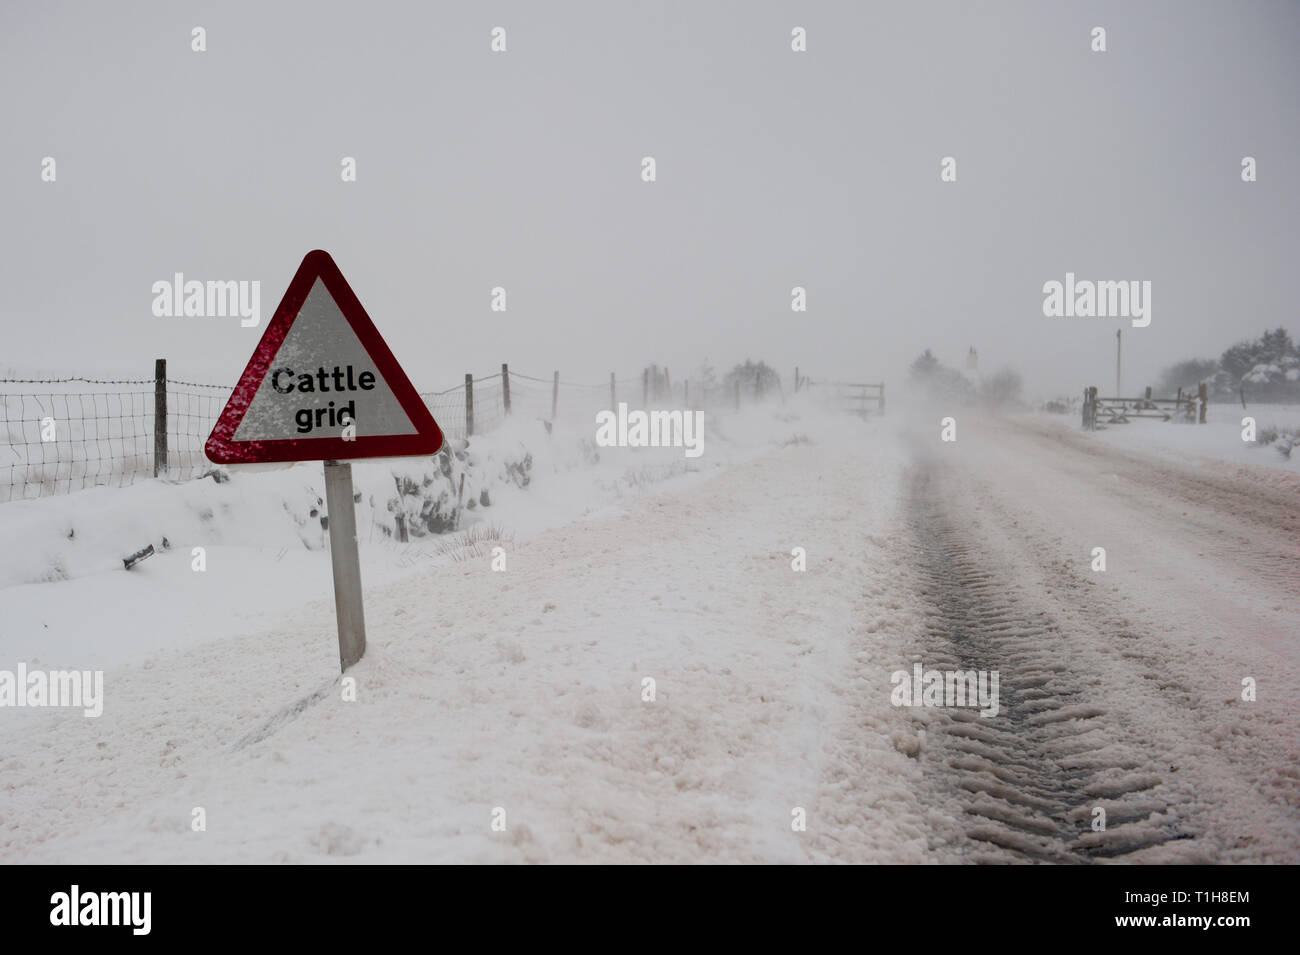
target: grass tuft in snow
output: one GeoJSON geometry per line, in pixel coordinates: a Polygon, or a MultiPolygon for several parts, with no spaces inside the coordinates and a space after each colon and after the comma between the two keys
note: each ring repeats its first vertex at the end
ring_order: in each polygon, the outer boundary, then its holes
{"type": "Polygon", "coordinates": [[[1269,425],[1259,428],[1255,441],[1261,446],[1273,446],[1276,451],[1284,457],[1290,459],[1293,448],[1300,443],[1300,428],[1280,428],[1276,425],[1269,425]]]}
{"type": "Polygon", "coordinates": [[[476,523],[465,531],[436,538],[434,542],[434,552],[440,555],[447,556],[458,563],[490,555],[492,547],[502,544],[514,544],[514,534],[505,530],[501,525],[486,523],[476,523]]]}
{"type": "Polygon", "coordinates": [[[687,472],[685,459],[665,464],[647,464],[637,468],[627,467],[616,487],[621,498],[622,487],[626,486],[629,490],[642,491],[654,485],[687,472]]]}

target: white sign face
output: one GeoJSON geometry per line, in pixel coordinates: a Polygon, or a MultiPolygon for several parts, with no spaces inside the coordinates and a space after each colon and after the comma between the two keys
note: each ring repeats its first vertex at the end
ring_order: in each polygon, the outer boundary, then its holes
{"type": "Polygon", "coordinates": [[[324,284],[318,277],[233,436],[236,442],[321,437],[342,438],[347,423],[356,422],[355,435],[413,435],[418,432],[324,284]]]}

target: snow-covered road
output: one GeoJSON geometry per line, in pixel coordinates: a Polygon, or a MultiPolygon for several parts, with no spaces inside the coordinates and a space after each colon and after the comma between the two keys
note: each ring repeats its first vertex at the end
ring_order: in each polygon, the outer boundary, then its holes
{"type": "Polygon", "coordinates": [[[931,777],[962,794],[976,840],[1041,859],[1122,858],[1128,861],[1296,861],[1300,852],[1296,680],[1300,673],[1300,480],[1285,472],[1204,462],[1181,464],[1121,451],[1055,422],[1017,418],[964,420],[958,442],[922,439],[908,480],[919,582],[932,604],[924,647],[928,664],[945,658],[1001,671],[1005,719],[940,718],[932,739],[931,777]],[[1242,701],[1242,680],[1258,683],[1257,701],[1242,701]],[[1106,571],[1093,570],[1093,548],[1106,548],[1106,571]],[[1106,811],[1106,831],[1092,831],[1096,809],[1106,811]]]}
{"type": "Polygon", "coordinates": [[[680,482],[603,515],[542,532],[511,546],[505,572],[493,572],[486,554],[367,588],[368,655],[355,668],[357,702],[341,699],[331,602],[321,599],[196,646],[175,647],[107,669],[105,714],[97,720],[60,710],[8,710],[0,722],[0,856],[7,861],[126,862],[408,861],[565,862],[678,861],[1300,861],[1296,719],[1300,478],[1284,472],[1158,461],[1037,418],[963,419],[958,442],[940,443],[938,426],[848,421],[791,423],[789,439],[702,480],[680,482]],[[890,674],[915,664],[1000,671],[1001,712],[892,706],[890,674]],[[1258,701],[1241,701],[1244,677],[1258,681],[1258,701]],[[1106,572],[1090,569],[1095,546],[1107,550],[1106,572]],[[792,569],[792,548],[806,549],[807,571],[792,569]],[[1104,833],[1091,829],[1096,807],[1108,814],[1104,833]],[[191,828],[195,807],[206,810],[206,831],[191,828]]]}

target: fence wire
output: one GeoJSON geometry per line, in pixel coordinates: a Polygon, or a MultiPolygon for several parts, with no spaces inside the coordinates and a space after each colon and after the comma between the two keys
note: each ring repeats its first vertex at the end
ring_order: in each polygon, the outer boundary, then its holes
{"type": "MultiPolygon", "coordinates": [[[[0,502],[67,493],[99,485],[118,487],[155,476],[155,380],[149,379],[64,378],[0,379],[0,502]],[[29,385],[41,385],[38,391],[26,390],[29,385]]],[[[713,382],[655,379],[647,373],[616,375],[613,393],[609,381],[582,383],[509,371],[510,416],[594,423],[596,413],[625,402],[634,407],[733,408],[738,400],[734,389],[713,382]]],[[[213,467],[204,454],[204,445],[234,388],[169,378],[165,380],[167,449],[165,465],[158,475],[172,481],[201,477],[213,467]]],[[[487,434],[506,421],[506,383],[499,372],[472,379],[473,434],[487,434]]],[[[470,435],[464,382],[448,389],[418,393],[450,441],[463,441],[470,435]]]]}
{"type": "Polygon", "coordinates": [[[169,387],[167,393],[167,476],[174,478],[191,478],[200,476],[212,468],[203,451],[206,441],[217,421],[233,389],[218,391],[173,390],[169,387]]]}
{"type": "Polygon", "coordinates": [[[465,391],[464,385],[441,392],[423,392],[419,395],[442,430],[448,441],[466,439],[465,422],[465,391]]]}
{"type": "Polygon", "coordinates": [[[145,390],[126,387],[116,391],[21,393],[0,393],[0,493],[5,501],[64,493],[93,486],[123,486],[143,474],[153,475],[153,388],[145,390]]]}

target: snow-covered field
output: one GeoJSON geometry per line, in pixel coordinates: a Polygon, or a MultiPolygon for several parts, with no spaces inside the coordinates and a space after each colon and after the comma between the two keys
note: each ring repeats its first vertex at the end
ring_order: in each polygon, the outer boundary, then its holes
{"type": "Polygon", "coordinates": [[[529,487],[497,486],[479,524],[505,530],[506,570],[492,570],[489,541],[455,546],[447,536],[401,545],[369,529],[368,500],[393,481],[387,464],[356,466],[369,651],[355,668],[356,702],[342,699],[328,558],[319,523],[302,517],[320,492],[319,465],[174,486],[152,483],[0,507],[8,551],[0,568],[0,667],[103,667],[106,701],[99,719],[59,709],[0,709],[0,859],[22,862],[190,862],[1079,861],[1297,861],[1300,857],[1295,686],[1300,628],[1300,478],[1286,471],[1200,461],[1198,448],[1145,453],[1114,430],[1084,435],[1072,419],[961,417],[958,442],[941,443],[936,419],[858,421],[791,404],[714,418],[703,458],[686,462],[676,450],[601,449],[599,462],[576,451],[579,434],[507,432],[479,442],[488,457],[522,443],[535,457],[529,487]],[[891,705],[891,673],[915,663],[999,668],[1005,693],[1000,717],[891,705]],[[164,533],[173,546],[126,573],[118,558],[164,533]],[[1240,701],[1242,677],[1258,680],[1258,702],[1240,701]],[[1089,568],[1093,546],[1107,547],[1106,573],[1089,568]],[[207,571],[191,570],[191,547],[207,547],[207,571]],[[1111,814],[1106,833],[1089,827],[1097,805],[1111,814]],[[807,571],[792,570],[792,548],[806,550],[807,571]],[[206,811],[206,831],[191,829],[194,808],[206,811]]]}

